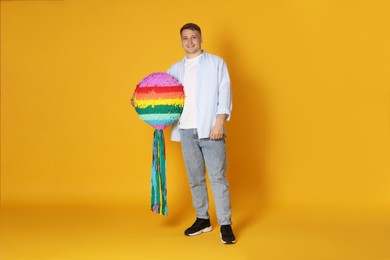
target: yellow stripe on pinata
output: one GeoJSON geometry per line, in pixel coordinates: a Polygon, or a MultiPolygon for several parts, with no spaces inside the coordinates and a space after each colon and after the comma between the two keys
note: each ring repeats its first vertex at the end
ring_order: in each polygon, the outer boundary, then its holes
{"type": "Polygon", "coordinates": [[[168,99],[146,100],[140,100],[135,98],[134,101],[135,107],[140,108],[145,108],[151,106],[153,107],[157,105],[164,105],[183,106],[184,104],[184,99],[168,99]]]}

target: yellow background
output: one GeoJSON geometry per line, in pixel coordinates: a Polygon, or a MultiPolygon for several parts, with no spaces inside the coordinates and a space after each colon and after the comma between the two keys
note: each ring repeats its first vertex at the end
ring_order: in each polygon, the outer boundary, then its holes
{"type": "MultiPolygon", "coordinates": [[[[221,56],[227,61],[231,77],[233,93],[233,112],[231,121],[227,123],[228,173],[232,194],[233,216],[239,241],[235,247],[214,254],[235,259],[256,259],[261,256],[271,259],[348,259],[390,259],[390,252],[383,247],[390,241],[389,221],[384,221],[390,212],[390,17],[390,4],[386,1],[351,0],[201,1],[32,1],[1,1],[1,197],[6,259],[27,259],[16,249],[24,242],[31,259],[77,259],[77,254],[72,255],[64,248],[73,241],[58,235],[53,255],[28,244],[30,236],[17,237],[17,227],[31,235],[45,231],[53,235],[59,232],[49,221],[61,216],[69,237],[74,226],[92,225],[84,233],[86,239],[91,239],[88,232],[97,232],[89,220],[91,215],[100,216],[114,212],[102,226],[111,231],[114,222],[140,224],[136,228],[128,224],[127,229],[132,235],[128,242],[142,233],[148,233],[150,237],[138,245],[138,251],[120,251],[120,245],[103,252],[99,244],[78,248],[80,259],[99,259],[91,252],[99,252],[103,259],[127,259],[154,256],[149,248],[157,233],[160,242],[180,244],[184,251],[203,245],[200,237],[189,245],[181,233],[194,217],[179,144],[169,141],[170,130],[165,131],[167,160],[169,217],[163,218],[149,213],[151,153],[153,129],[138,118],[129,101],[136,83],[151,72],[164,71],[185,55],[180,45],[179,29],[186,22],[197,22],[203,30],[203,49],[221,56]],[[368,233],[360,237],[378,237],[374,247],[366,248],[352,244],[344,252],[342,246],[324,250],[322,241],[313,239],[312,234],[296,239],[290,234],[297,234],[308,226],[307,218],[317,223],[344,223],[366,223],[368,233]],[[290,245],[289,257],[274,254],[282,252],[277,244],[290,245]],[[268,235],[293,229],[281,237],[263,235],[268,226],[268,235]],[[299,246],[297,240],[311,244],[311,251],[299,246]],[[258,249],[256,240],[265,243],[265,248],[258,249]],[[269,228],[282,226],[288,222],[290,226],[280,229],[269,228]],[[63,210],[73,217],[63,219],[63,210]],[[20,220],[23,215],[31,222],[20,220]]],[[[210,244],[217,244],[218,230],[215,237],[204,245],[210,249],[210,244]]],[[[41,249],[49,240],[36,240],[41,249]]],[[[336,229],[329,241],[341,236],[336,229]]],[[[124,232],[115,241],[126,241],[124,232]]],[[[361,239],[362,246],[370,242],[361,239]]],[[[178,254],[180,259],[190,256],[178,254]]]]}

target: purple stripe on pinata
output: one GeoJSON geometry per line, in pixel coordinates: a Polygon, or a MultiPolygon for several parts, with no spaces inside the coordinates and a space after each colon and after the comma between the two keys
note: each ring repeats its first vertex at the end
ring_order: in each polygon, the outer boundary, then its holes
{"type": "Polygon", "coordinates": [[[166,73],[162,72],[156,72],[158,73],[153,73],[148,76],[139,82],[138,86],[141,87],[152,87],[150,86],[156,87],[175,86],[181,86],[180,82],[178,81],[173,77],[166,73]]]}

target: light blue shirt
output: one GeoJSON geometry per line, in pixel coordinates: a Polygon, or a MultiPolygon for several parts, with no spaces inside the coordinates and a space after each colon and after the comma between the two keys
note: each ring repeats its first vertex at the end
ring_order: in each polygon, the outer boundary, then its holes
{"type": "MultiPolygon", "coordinates": [[[[200,58],[198,67],[196,97],[197,102],[196,106],[197,112],[197,129],[199,138],[209,138],[212,129],[216,122],[216,116],[219,114],[227,114],[227,120],[231,119],[230,118],[232,107],[232,99],[230,79],[226,63],[222,58],[203,51],[203,54],[200,58]]],[[[187,58],[185,58],[171,66],[167,73],[174,77],[183,85],[184,75],[185,61],[187,58]]],[[[172,126],[171,139],[174,141],[180,141],[179,125],[179,121],[176,121],[172,126]]]]}

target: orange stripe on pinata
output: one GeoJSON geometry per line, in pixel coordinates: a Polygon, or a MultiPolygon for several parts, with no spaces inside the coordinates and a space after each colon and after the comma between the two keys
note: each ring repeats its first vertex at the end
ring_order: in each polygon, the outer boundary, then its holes
{"type": "Polygon", "coordinates": [[[159,93],[152,92],[148,93],[137,93],[133,96],[137,99],[141,100],[145,100],[164,99],[183,99],[184,97],[184,96],[183,92],[177,92],[163,93],[159,93]]]}

